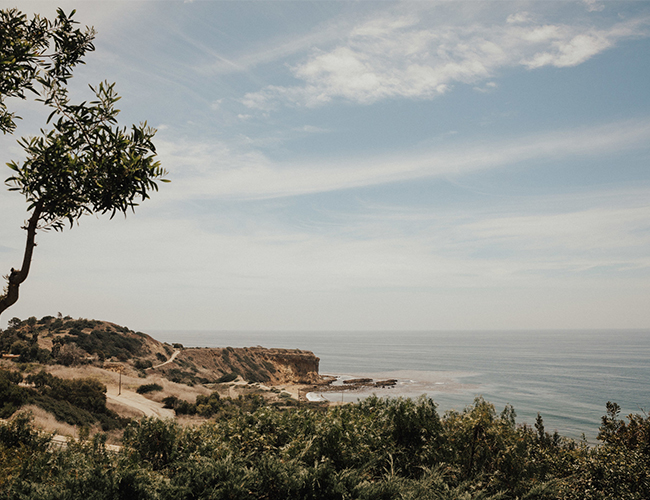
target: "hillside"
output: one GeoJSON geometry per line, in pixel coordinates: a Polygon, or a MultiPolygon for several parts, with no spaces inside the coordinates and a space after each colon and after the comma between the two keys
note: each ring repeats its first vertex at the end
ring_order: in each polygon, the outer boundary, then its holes
{"type": "Polygon", "coordinates": [[[318,376],[319,360],[311,351],[258,348],[185,348],[179,343],[170,344],[161,342],[144,333],[104,321],[47,316],[39,320],[33,317],[25,320],[14,318],[0,335],[0,418],[10,417],[20,408],[26,407],[35,414],[39,427],[58,434],[75,435],[78,431],[73,426],[101,426],[103,430],[120,429],[131,419],[146,416],[158,417],[205,418],[234,407],[256,407],[263,404],[285,407],[298,404],[315,385],[330,382],[318,376]],[[92,389],[92,397],[88,396],[88,388],[92,389]]]}
{"type": "Polygon", "coordinates": [[[310,351],[279,349],[269,349],[261,347],[239,348],[225,347],[227,348],[194,348],[182,349],[176,358],[168,364],[154,369],[170,380],[178,382],[197,380],[203,383],[209,383],[232,380],[240,376],[248,382],[258,382],[273,385],[286,383],[313,384],[320,382],[319,369],[319,359],[310,351]]]}
{"type": "Polygon", "coordinates": [[[7,329],[0,333],[0,353],[7,359],[15,359],[21,362],[34,362],[74,366],[91,365],[143,376],[156,372],[170,381],[190,385],[226,382],[238,379],[248,382],[274,385],[287,383],[312,384],[322,382],[319,373],[319,359],[312,352],[299,350],[269,349],[261,347],[239,348],[184,348],[180,343],[172,345],[160,342],[146,334],[105,321],[47,316],[39,320],[33,317],[26,320],[12,319],[7,329]]]}

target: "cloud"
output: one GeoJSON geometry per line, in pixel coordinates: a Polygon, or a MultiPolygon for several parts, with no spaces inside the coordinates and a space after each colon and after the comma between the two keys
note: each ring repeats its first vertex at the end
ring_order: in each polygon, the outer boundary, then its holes
{"type": "Polygon", "coordinates": [[[304,125],[304,126],[296,130],[303,132],[310,133],[308,134],[326,133],[330,131],[327,129],[311,125],[304,125]]]}
{"type": "Polygon", "coordinates": [[[476,241],[482,241],[493,245],[515,249],[521,254],[533,252],[553,256],[552,260],[565,261],[568,255],[580,254],[589,257],[589,262],[611,261],[608,256],[632,248],[638,248],[634,256],[635,266],[650,267],[650,260],[645,252],[650,245],[650,235],[647,222],[650,216],[650,207],[647,203],[641,206],[608,208],[601,207],[562,213],[507,216],[495,218],[487,218],[481,221],[465,225],[460,228],[471,234],[476,241]]]}
{"type": "Polygon", "coordinates": [[[431,99],[448,91],[456,84],[477,84],[494,77],[502,68],[522,66],[531,70],[545,66],[568,67],[580,64],[627,38],[648,36],[649,18],[630,19],[602,28],[581,24],[544,23],[537,21],[527,12],[509,15],[502,24],[482,24],[478,22],[437,27],[424,16],[379,17],[358,25],[350,31],[344,42],[330,49],[316,49],[303,61],[291,67],[291,72],[302,84],[291,86],[268,86],[257,92],[247,93],[241,101],[250,108],[270,110],[282,103],[294,105],[317,106],[337,98],[363,104],[391,98],[431,99]]]}
{"type": "Polygon", "coordinates": [[[527,23],[531,21],[531,17],[529,13],[525,12],[517,12],[519,13],[512,14],[507,17],[506,20],[507,23],[512,24],[527,23]]]}
{"type": "Polygon", "coordinates": [[[485,83],[482,87],[480,86],[475,86],[474,89],[475,90],[479,92],[484,93],[490,92],[494,90],[498,87],[498,83],[490,81],[485,83]]]}
{"type": "Polygon", "coordinates": [[[595,12],[604,10],[605,6],[601,3],[596,0],[583,0],[583,3],[587,6],[587,10],[591,12],[595,12]]]}
{"type": "Polygon", "coordinates": [[[350,28],[348,20],[338,19],[336,23],[326,23],[320,26],[314,26],[306,34],[290,37],[285,37],[271,41],[266,40],[263,46],[251,51],[238,54],[227,59],[214,51],[209,51],[213,62],[196,66],[195,70],[200,74],[221,75],[249,71],[256,67],[285,59],[294,55],[303,53],[316,45],[328,44],[341,39],[350,28]]]}
{"type": "Polygon", "coordinates": [[[173,190],[180,196],[193,197],[251,199],[274,198],[362,187],[425,178],[461,175],[482,170],[500,168],[528,161],[550,159],[555,161],[570,157],[586,157],[645,147],[650,139],[650,121],[636,120],[593,127],[557,131],[505,140],[443,148],[415,153],[396,152],[392,157],[382,155],[377,157],[349,158],[343,160],[302,162],[298,164],[276,162],[259,152],[247,150],[239,151],[236,147],[218,143],[159,142],[158,150],[164,165],[174,165],[179,179],[173,179],[173,190]]]}

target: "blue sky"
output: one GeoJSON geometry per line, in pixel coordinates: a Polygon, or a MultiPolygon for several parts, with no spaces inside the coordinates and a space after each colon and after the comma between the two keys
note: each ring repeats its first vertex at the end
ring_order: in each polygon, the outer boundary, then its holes
{"type": "MultiPolygon", "coordinates": [[[[21,299],[1,319],[61,313],[113,321],[138,329],[349,330],[603,328],[650,328],[650,2],[510,2],[150,1],[61,3],[65,10],[77,9],[77,20],[97,28],[96,48],[73,78],[73,97],[88,99],[87,84],[116,81],[123,125],[146,120],[158,129],[156,146],[171,181],[127,219],[86,218],[69,232],[39,234],[31,276],[21,289],[21,299]]],[[[0,261],[6,270],[20,265],[26,205],[20,196],[4,191],[0,196],[0,261]]],[[[21,158],[16,137],[36,133],[44,118],[36,103],[12,103],[24,118],[15,136],[0,137],[2,162],[21,158]]],[[[20,1],[21,11],[52,16],[53,3],[20,1]]]]}

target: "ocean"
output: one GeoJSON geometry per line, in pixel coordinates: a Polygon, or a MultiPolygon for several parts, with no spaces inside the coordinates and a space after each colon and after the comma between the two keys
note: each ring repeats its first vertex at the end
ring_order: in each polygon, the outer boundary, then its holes
{"type": "Polygon", "coordinates": [[[590,444],[595,444],[601,417],[605,414],[605,404],[609,401],[619,403],[623,415],[650,410],[650,330],[486,331],[300,332],[192,331],[151,331],[152,336],[160,341],[179,342],[187,346],[218,347],[244,347],[257,346],[311,350],[320,358],[320,373],[344,378],[366,376],[378,380],[393,378],[399,380],[396,387],[355,392],[323,393],[328,399],[355,401],[368,395],[417,397],[424,393],[438,404],[439,414],[451,409],[461,411],[479,396],[493,403],[498,413],[509,403],[515,408],[518,423],[533,424],[538,413],[542,415],[546,430],[577,439],[585,437],[590,444]]]}

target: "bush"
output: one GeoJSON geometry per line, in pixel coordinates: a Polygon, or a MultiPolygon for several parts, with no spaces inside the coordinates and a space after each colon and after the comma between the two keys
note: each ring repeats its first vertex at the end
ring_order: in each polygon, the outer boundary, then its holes
{"type": "Polygon", "coordinates": [[[101,435],[85,443],[70,443],[65,450],[51,450],[24,417],[0,428],[0,500],[72,498],[153,500],[190,499],[403,500],[491,500],[502,499],[553,500],[644,500],[650,498],[648,437],[650,419],[646,416],[629,416],[627,422],[619,418],[616,406],[610,405],[601,429],[601,446],[590,448],[545,433],[540,417],[535,428],[515,424],[513,408],[508,407],[499,415],[489,403],[479,399],[463,411],[437,416],[434,402],[426,398],[416,400],[368,398],[359,403],[325,409],[277,409],[258,405],[260,397],[219,398],[214,395],[198,398],[199,405],[219,404],[218,418],[199,426],[183,428],[173,421],[147,418],[129,424],[124,433],[122,452],[115,454],[105,452],[101,435]]]}
{"type": "Polygon", "coordinates": [[[0,369],[0,418],[6,419],[22,406],[28,402],[29,396],[27,389],[18,385],[24,379],[19,372],[2,369],[0,369]]]}
{"type": "Polygon", "coordinates": [[[135,391],[139,394],[144,394],[157,391],[161,391],[163,388],[162,386],[156,383],[151,383],[149,384],[144,384],[139,386],[135,391]]]}
{"type": "Polygon", "coordinates": [[[138,422],[128,425],[124,432],[123,441],[124,445],[134,450],[142,461],[148,462],[155,469],[161,469],[172,461],[176,456],[178,449],[178,442],[181,431],[180,425],[172,421],[164,421],[153,418],[144,418],[138,422]]]}
{"type": "Polygon", "coordinates": [[[237,379],[238,375],[236,373],[232,372],[231,373],[225,374],[220,377],[216,382],[219,383],[224,383],[231,382],[237,379]]]}
{"type": "Polygon", "coordinates": [[[8,329],[14,329],[20,327],[22,323],[22,320],[19,319],[21,318],[15,317],[8,321],[8,329]]]}
{"type": "Polygon", "coordinates": [[[146,360],[137,359],[134,363],[134,367],[139,370],[144,370],[153,366],[152,362],[150,360],[146,360]]]}
{"type": "Polygon", "coordinates": [[[174,409],[176,404],[179,400],[176,396],[170,396],[163,398],[162,403],[163,401],[163,407],[169,409],[174,409]]]}
{"type": "Polygon", "coordinates": [[[26,448],[32,450],[44,451],[50,442],[51,436],[42,434],[37,431],[32,424],[31,417],[29,413],[24,412],[16,416],[12,421],[5,424],[0,424],[0,445],[9,448],[26,448]]]}

